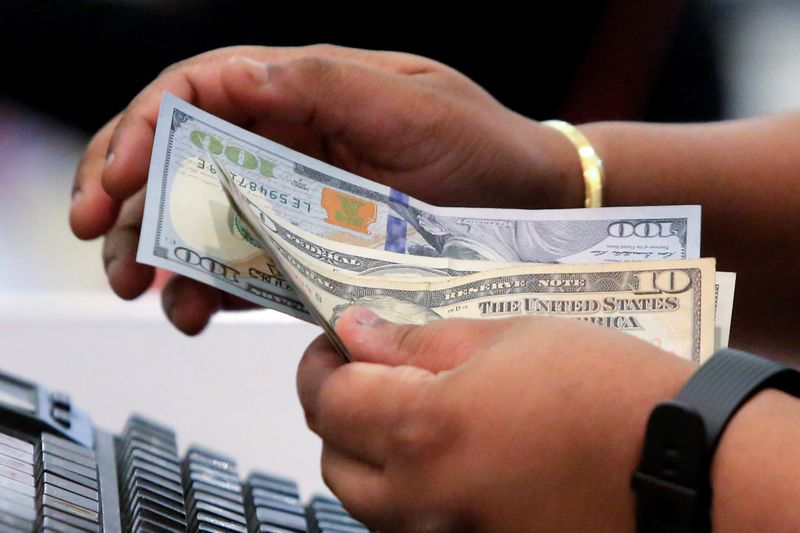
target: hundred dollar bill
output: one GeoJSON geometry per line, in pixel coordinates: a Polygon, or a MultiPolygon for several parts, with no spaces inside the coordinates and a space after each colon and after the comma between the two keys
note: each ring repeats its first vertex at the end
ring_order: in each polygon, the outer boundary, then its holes
{"type": "MultiPolygon", "coordinates": [[[[514,210],[445,208],[428,205],[393,189],[340,170],[241,129],[167,94],[162,104],[153,148],[138,260],[192,277],[264,306],[276,308],[300,318],[311,317],[280,276],[272,261],[263,254],[230,208],[220,186],[212,156],[227,166],[237,187],[268,206],[293,225],[330,240],[378,251],[388,251],[419,258],[460,258],[498,261],[575,262],[602,262],[687,258],[699,257],[700,206],[674,206],[530,211],[514,210]]],[[[412,275],[416,267],[408,266],[407,274],[412,275]]],[[[426,275],[422,267],[417,274],[426,275]]]]}
{"type": "MultiPolygon", "coordinates": [[[[236,210],[259,241],[273,256],[277,266],[336,343],[341,346],[333,329],[339,315],[351,305],[367,306],[385,319],[402,323],[425,323],[447,317],[480,318],[487,319],[529,315],[554,316],[578,319],[627,332],[687,359],[700,363],[714,351],[714,330],[715,260],[709,259],[637,262],[610,264],[553,265],[527,264],[489,270],[457,277],[429,278],[363,276],[327,261],[325,254],[309,253],[309,247],[323,250],[332,246],[331,242],[294,227],[267,206],[264,210],[245,197],[221,164],[221,181],[236,210]]],[[[463,262],[450,259],[450,265],[459,270],[463,262]]]]}

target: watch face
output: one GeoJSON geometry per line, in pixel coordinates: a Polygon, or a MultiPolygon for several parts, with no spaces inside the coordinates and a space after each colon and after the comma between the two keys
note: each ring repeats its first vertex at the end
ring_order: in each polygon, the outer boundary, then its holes
{"type": "Polygon", "coordinates": [[[19,411],[23,411],[30,414],[35,414],[37,406],[37,398],[36,389],[31,385],[0,375],[0,408],[6,408],[19,411]]]}

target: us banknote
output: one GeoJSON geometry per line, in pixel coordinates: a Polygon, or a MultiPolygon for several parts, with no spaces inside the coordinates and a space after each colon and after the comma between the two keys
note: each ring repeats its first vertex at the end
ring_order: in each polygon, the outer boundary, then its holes
{"type": "MultiPolygon", "coordinates": [[[[687,359],[702,363],[714,351],[715,261],[710,259],[567,265],[521,264],[467,274],[472,261],[447,260],[448,267],[466,274],[457,277],[418,277],[362,275],[347,266],[350,260],[331,260],[328,253],[336,244],[293,225],[268,207],[250,201],[218,163],[226,193],[251,234],[273,257],[279,271],[283,272],[298,296],[346,356],[333,328],[340,314],[351,305],[365,306],[392,322],[421,324],[448,317],[493,319],[515,316],[554,316],[577,319],[627,332],[687,359]]],[[[392,254],[372,251],[373,258],[392,254]]]]}
{"type": "Polygon", "coordinates": [[[716,277],[715,306],[715,349],[728,347],[730,338],[734,297],[735,292],[736,274],[731,272],[717,272],[716,277]]]}
{"type": "MultiPolygon", "coordinates": [[[[426,204],[400,192],[340,170],[241,129],[167,94],[161,106],[148,182],[146,205],[137,259],[202,281],[259,304],[308,319],[310,315],[288,286],[271,259],[262,252],[230,208],[219,183],[213,156],[224,163],[237,187],[255,201],[267,206],[294,226],[330,240],[377,251],[388,251],[418,258],[464,258],[472,260],[600,263],[699,257],[700,207],[684,206],[525,211],[514,210],[443,208],[426,204]]],[[[429,275],[428,269],[417,260],[404,263],[405,275],[429,275]]],[[[362,263],[374,274],[397,273],[396,264],[362,263]]]]}

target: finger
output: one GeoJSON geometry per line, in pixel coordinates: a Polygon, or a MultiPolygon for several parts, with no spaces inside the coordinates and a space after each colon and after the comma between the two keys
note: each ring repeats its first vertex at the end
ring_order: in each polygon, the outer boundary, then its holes
{"type": "MultiPolygon", "coordinates": [[[[415,116],[412,111],[420,106],[420,98],[431,97],[412,83],[408,77],[357,62],[337,60],[316,56],[296,59],[280,63],[265,63],[246,57],[233,57],[226,64],[221,75],[221,82],[230,100],[253,113],[253,117],[261,123],[275,123],[287,126],[300,125],[321,135],[354,144],[372,157],[391,161],[390,155],[398,153],[402,148],[406,138],[413,137],[414,142],[419,142],[419,135],[410,135],[426,125],[439,123],[435,116],[415,116]]],[[[447,106],[425,106],[430,114],[445,112],[447,106]]],[[[408,164],[417,168],[420,162],[414,161],[408,164]]],[[[422,149],[422,157],[429,157],[422,149]]]]}
{"type": "Polygon", "coordinates": [[[180,331],[188,335],[195,335],[200,333],[207,325],[214,313],[221,309],[222,299],[220,291],[210,286],[176,274],[169,280],[162,291],[162,307],[169,321],[180,331]]]}
{"type": "Polygon", "coordinates": [[[395,324],[382,319],[367,307],[353,306],[345,311],[336,321],[336,330],[354,360],[389,365],[410,365],[419,367],[435,373],[454,368],[468,360],[478,351],[484,349],[490,343],[502,337],[503,331],[510,327],[508,321],[496,321],[453,319],[434,321],[423,326],[395,324]]]}
{"type": "Polygon", "coordinates": [[[110,197],[103,188],[101,182],[102,170],[105,164],[107,150],[111,136],[118,121],[117,116],[104,126],[91,140],[77,168],[74,180],[69,218],[71,228],[74,234],[81,239],[88,239],[95,238],[109,230],[115,222],[119,208],[119,203],[110,197]]]}
{"type": "MultiPolygon", "coordinates": [[[[222,90],[219,81],[220,66],[231,52],[229,49],[221,49],[199,55],[178,63],[166,69],[137,95],[123,112],[110,140],[106,156],[107,162],[103,170],[102,181],[104,189],[113,197],[125,199],[137,191],[145,184],[161,101],[165,92],[170,92],[178,97],[221,117],[236,122],[242,122],[241,109],[232,105],[222,90]]],[[[242,53],[248,53],[253,47],[242,47],[242,53]]]]}
{"type": "Polygon", "coordinates": [[[410,73],[425,73],[435,68],[438,64],[431,60],[410,54],[362,51],[325,45],[320,46],[288,48],[248,47],[234,47],[212,51],[179,63],[168,69],[137,95],[122,115],[118,126],[114,132],[104,159],[110,160],[103,170],[102,181],[106,192],[113,197],[123,199],[135,193],[145,183],[160,104],[164,92],[170,92],[185,100],[227,120],[244,125],[254,110],[230,99],[228,92],[220,81],[221,68],[232,55],[246,56],[262,62],[278,62],[309,55],[336,58],[346,57],[392,71],[410,73]]]}
{"type": "Polygon", "coordinates": [[[188,65],[166,71],[135,98],[121,116],[110,140],[102,175],[102,183],[105,190],[110,196],[120,199],[127,198],[143,187],[146,182],[159,108],[162,97],[165,92],[170,92],[182,99],[230,119],[237,118],[231,109],[226,109],[216,78],[218,74],[218,67],[213,63],[208,64],[188,65]]]}
{"type": "Polygon", "coordinates": [[[304,401],[310,428],[326,442],[360,460],[375,466],[383,466],[389,461],[405,461],[426,454],[440,442],[444,433],[453,433],[444,410],[438,411],[432,408],[437,403],[430,400],[434,392],[431,383],[434,375],[422,369],[408,366],[391,367],[366,363],[348,363],[331,370],[326,368],[316,380],[316,389],[313,381],[304,392],[304,401]]]}
{"type": "Polygon", "coordinates": [[[331,373],[344,364],[344,360],[325,335],[320,335],[312,341],[304,353],[299,364],[296,382],[299,399],[304,410],[307,424],[312,428],[316,416],[319,391],[323,382],[329,377],[331,373]]]}
{"type": "Polygon", "coordinates": [[[215,313],[221,310],[230,311],[248,310],[258,308],[257,305],[195,280],[178,275],[174,275],[167,283],[162,290],[162,307],[167,317],[176,328],[188,335],[195,335],[204,330],[215,313]]]}
{"type": "Polygon", "coordinates": [[[393,501],[385,478],[381,470],[334,448],[329,443],[324,443],[322,448],[321,469],[323,480],[353,517],[375,529],[391,525],[396,528],[402,519],[392,505],[393,501]]]}
{"type": "Polygon", "coordinates": [[[152,266],[136,263],[136,256],[143,213],[145,196],[143,189],[140,193],[126,201],[122,207],[117,222],[104,238],[102,254],[105,269],[110,285],[116,294],[124,299],[132,299],[138,297],[152,284],[155,274],[155,270],[152,266]]]}
{"type": "Polygon", "coordinates": [[[290,60],[305,57],[318,57],[335,60],[349,61],[400,74],[413,75],[425,74],[437,70],[450,68],[445,65],[429,58],[404,52],[367,50],[327,44],[320,44],[293,48],[272,48],[252,50],[253,54],[248,54],[246,50],[241,50],[241,55],[250,56],[263,62],[276,60],[275,51],[284,51],[283,60],[290,60]]]}
{"type": "Polygon", "coordinates": [[[233,295],[226,292],[218,291],[221,298],[221,304],[220,309],[226,311],[238,311],[258,309],[262,307],[261,306],[233,295]]]}

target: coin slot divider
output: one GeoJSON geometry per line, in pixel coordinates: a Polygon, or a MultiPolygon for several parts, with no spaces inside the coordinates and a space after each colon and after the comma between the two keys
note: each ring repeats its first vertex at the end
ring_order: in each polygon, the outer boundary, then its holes
{"type": "Polygon", "coordinates": [[[122,520],[127,530],[134,531],[141,525],[145,530],[158,529],[165,531],[185,531],[187,526],[185,502],[174,431],[135,415],[129,418],[121,437],[117,442],[117,466],[120,494],[123,508],[122,520]]]}

